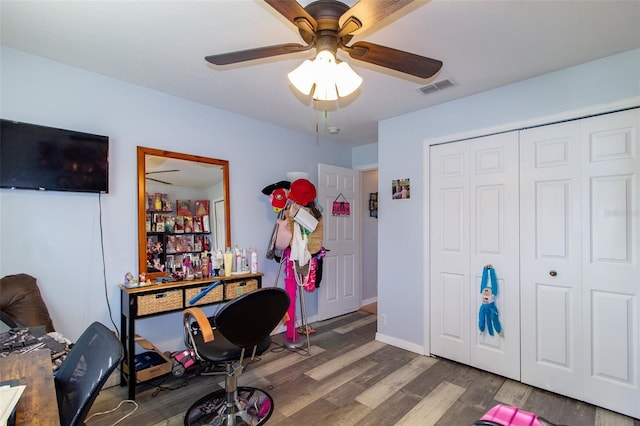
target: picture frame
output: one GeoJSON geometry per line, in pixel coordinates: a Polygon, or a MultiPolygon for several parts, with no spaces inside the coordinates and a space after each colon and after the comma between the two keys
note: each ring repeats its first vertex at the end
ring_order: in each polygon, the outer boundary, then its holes
{"type": "Polygon", "coordinates": [[[378,218],[378,193],[376,192],[374,193],[370,193],[369,196],[369,211],[370,217],[378,218]]]}
{"type": "Polygon", "coordinates": [[[396,179],[392,180],[392,200],[403,199],[410,199],[410,178],[404,178],[402,179],[396,179]]]}

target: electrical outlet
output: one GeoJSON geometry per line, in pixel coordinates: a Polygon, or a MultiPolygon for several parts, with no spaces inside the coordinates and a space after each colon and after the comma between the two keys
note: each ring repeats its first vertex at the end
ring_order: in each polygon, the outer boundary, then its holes
{"type": "Polygon", "coordinates": [[[381,324],[384,325],[386,324],[386,315],[384,314],[382,314],[380,318],[381,324]]]}

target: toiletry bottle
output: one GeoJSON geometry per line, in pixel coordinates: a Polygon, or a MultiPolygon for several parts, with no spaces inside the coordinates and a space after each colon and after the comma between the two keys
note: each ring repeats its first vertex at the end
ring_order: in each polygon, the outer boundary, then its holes
{"type": "Polygon", "coordinates": [[[249,270],[249,265],[248,261],[249,261],[248,257],[248,253],[246,248],[243,248],[242,250],[241,263],[242,266],[241,271],[244,272],[248,272],[249,270]]]}
{"type": "Polygon", "coordinates": [[[257,253],[256,249],[252,249],[251,252],[251,270],[250,268],[251,273],[255,273],[254,274],[258,272],[258,260],[257,253]]]}
{"type": "Polygon", "coordinates": [[[226,247],[228,248],[224,254],[224,272],[225,276],[230,276],[232,272],[233,259],[233,255],[230,247],[226,247]]]}

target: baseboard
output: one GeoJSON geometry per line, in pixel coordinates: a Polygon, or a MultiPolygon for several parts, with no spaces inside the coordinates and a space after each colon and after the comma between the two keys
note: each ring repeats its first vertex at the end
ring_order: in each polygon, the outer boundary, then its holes
{"type": "Polygon", "coordinates": [[[120,384],[120,368],[116,368],[112,374],[109,377],[101,389],[105,389],[116,386],[120,384]]]}
{"type": "Polygon", "coordinates": [[[402,340],[389,336],[380,333],[376,333],[375,340],[412,352],[422,355],[425,355],[423,347],[414,343],[402,340]]]}
{"type": "Polygon", "coordinates": [[[377,303],[377,297],[372,297],[374,298],[371,298],[364,300],[361,301],[361,307],[364,306],[369,305],[375,303],[377,303]]]}

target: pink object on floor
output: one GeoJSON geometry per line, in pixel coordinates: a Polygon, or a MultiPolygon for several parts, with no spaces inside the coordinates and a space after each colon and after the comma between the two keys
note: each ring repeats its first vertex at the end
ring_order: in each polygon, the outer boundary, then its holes
{"type": "Polygon", "coordinates": [[[499,404],[488,411],[480,420],[489,420],[505,426],[543,426],[535,414],[521,410],[516,407],[499,404]]]}
{"type": "Polygon", "coordinates": [[[271,408],[271,402],[269,398],[266,398],[260,407],[258,412],[258,416],[261,418],[265,416],[269,411],[271,408]]]}

